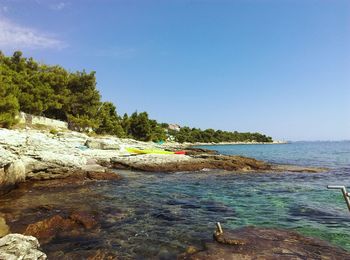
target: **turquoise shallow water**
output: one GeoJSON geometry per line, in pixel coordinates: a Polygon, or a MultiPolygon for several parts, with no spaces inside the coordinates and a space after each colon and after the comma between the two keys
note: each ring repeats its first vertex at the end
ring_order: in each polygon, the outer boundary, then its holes
{"type": "MultiPolygon", "coordinates": [[[[221,222],[224,229],[234,228],[250,225],[285,228],[298,231],[306,235],[319,237],[350,251],[350,216],[340,192],[327,190],[326,184],[341,184],[350,187],[350,142],[318,142],[316,143],[295,143],[284,145],[259,145],[215,146],[207,147],[228,154],[240,154],[278,163],[287,163],[301,165],[330,167],[328,172],[315,174],[293,173],[270,173],[240,174],[224,171],[207,171],[192,173],[146,173],[127,171],[117,171],[125,178],[116,182],[101,182],[95,185],[74,190],[53,190],[49,193],[43,193],[39,191],[27,192],[19,198],[0,202],[0,207],[9,207],[20,210],[23,204],[33,200],[39,204],[54,204],[58,207],[91,209],[100,212],[103,216],[99,235],[92,239],[72,238],[68,240],[56,240],[42,247],[49,255],[58,250],[69,252],[77,249],[84,250],[103,248],[117,252],[123,258],[148,258],[175,259],[177,254],[182,253],[190,244],[201,248],[204,242],[210,240],[215,227],[215,222],[221,222]],[[120,220],[119,215],[123,216],[120,220]]],[[[35,211],[24,216],[29,218],[35,211]]]]}
{"type": "Polygon", "coordinates": [[[258,159],[265,160],[270,162],[292,164],[308,166],[312,166],[334,168],[350,167],[350,141],[341,141],[337,142],[294,142],[286,144],[266,145],[224,145],[200,146],[204,148],[216,150],[223,154],[240,155],[251,157],[258,159]]]}
{"type": "Polygon", "coordinates": [[[323,142],[311,143],[301,142],[284,145],[251,145],[229,146],[212,146],[207,148],[214,149],[226,154],[240,154],[278,163],[287,163],[301,165],[330,167],[328,172],[316,174],[293,173],[235,174],[224,171],[216,171],[192,173],[161,174],[128,172],[122,172],[126,179],[117,188],[106,186],[99,191],[104,194],[108,193],[110,201],[105,202],[129,211],[131,217],[109,228],[109,232],[115,235],[112,240],[117,241],[114,245],[120,245],[119,251],[125,251],[125,254],[149,256],[162,255],[170,258],[181,252],[189,245],[201,246],[201,242],[210,239],[215,226],[215,222],[220,221],[224,228],[235,228],[247,225],[252,225],[293,229],[307,235],[323,238],[350,251],[350,216],[340,192],[327,190],[326,184],[339,184],[350,186],[350,142],[323,142]]]}

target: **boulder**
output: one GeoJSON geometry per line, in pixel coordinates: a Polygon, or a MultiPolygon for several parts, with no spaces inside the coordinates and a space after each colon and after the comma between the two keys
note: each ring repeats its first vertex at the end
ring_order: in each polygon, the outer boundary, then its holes
{"type": "Polygon", "coordinates": [[[119,143],[112,139],[90,139],[86,141],[85,145],[89,148],[93,149],[108,150],[119,150],[120,148],[120,147],[119,143]]]}
{"type": "Polygon", "coordinates": [[[84,157],[76,154],[75,155],[73,151],[62,151],[42,150],[44,151],[39,151],[35,154],[36,159],[40,160],[46,163],[53,164],[63,167],[80,167],[87,164],[87,159],[84,157]]]}
{"type": "Polygon", "coordinates": [[[4,170],[4,174],[3,178],[0,178],[0,185],[3,184],[16,184],[16,183],[24,181],[26,176],[25,172],[25,168],[24,164],[21,160],[17,160],[13,162],[6,165],[5,164],[4,170]]]}
{"type": "Polygon", "coordinates": [[[20,160],[16,160],[16,161],[9,163],[2,169],[0,167],[0,195],[6,193],[16,186],[16,184],[24,181],[26,177],[25,168],[24,163],[20,160]]]}
{"type": "Polygon", "coordinates": [[[38,160],[28,156],[24,156],[20,158],[23,162],[25,166],[26,175],[27,179],[29,175],[35,175],[35,173],[44,172],[49,172],[50,170],[58,167],[62,169],[63,167],[58,165],[54,163],[47,162],[38,160]]]}
{"type": "Polygon", "coordinates": [[[17,160],[18,158],[18,156],[9,151],[4,148],[0,146],[0,168],[1,168],[10,163],[17,160]]]}
{"type": "Polygon", "coordinates": [[[9,184],[13,184],[24,181],[26,176],[25,173],[25,167],[22,161],[21,160],[17,160],[13,162],[6,165],[5,164],[4,171],[4,178],[0,179],[0,184],[4,184],[2,183],[9,184]]]}
{"type": "Polygon", "coordinates": [[[47,255],[39,250],[40,245],[38,241],[35,237],[31,236],[27,236],[19,234],[9,234],[0,239],[0,259],[15,260],[19,259],[42,260],[47,259],[47,255]]]}
{"type": "Polygon", "coordinates": [[[85,145],[86,142],[89,138],[86,134],[77,132],[70,131],[68,132],[60,132],[57,136],[53,137],[56,139],[62,144],[66,147],[69,148],[83,150],[88,148],[85,145]]]}
{"type": "Polygon", "coordinates": [[[84,171],[89,172],[98,172],[102,173],[106,171],[106,167],[104,167],[98,164],[88,164],[83,166],[80,168],[84,171]]]}

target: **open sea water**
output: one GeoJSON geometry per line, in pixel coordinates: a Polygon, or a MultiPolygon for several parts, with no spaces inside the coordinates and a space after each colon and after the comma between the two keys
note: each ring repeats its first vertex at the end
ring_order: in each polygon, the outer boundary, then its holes
{"type": "MultiPolygon", "coordinates": [[[[277,163],[330,168],[326,173],[265,173],[243,174],[218,170],[189,173],[184,172],[167,174],[163,173],[148,173],[128,171],[117,171],[125,178],[116,182],[102,182],[92,186],[69,191],[54,190],[50,193],[28,192],[18,198],[0,202],[4,209],[7,203],[12,210],[20,210],[24,203],[51,204],[55,206],[76,209],[92,209],[101,213],[103,217],[99,234],[94,239],[56,240],[43,246],[44,251],[50,254],[59,250],[67,251],[104,248],[117,252],[123,258],[151,258],[176,259],[176,255],[183,252],[190,244],[202,249],[205,241],[211,241],[216,222],[221,222],[224,229],[232,229],[248,225],[283,228],[297,231],[305,235],[321,238],[350,251],[350,215],[340,191],[327,190],[326,186],[330,184],[350,185],[350,142],[294,142],[296,143],[273,145],[237,145],[209,146],[204,148],[217,150],[221,153],[242,155],[277,163]]],[[[31,218],[24,214],[22,218],[31,218]]]]}

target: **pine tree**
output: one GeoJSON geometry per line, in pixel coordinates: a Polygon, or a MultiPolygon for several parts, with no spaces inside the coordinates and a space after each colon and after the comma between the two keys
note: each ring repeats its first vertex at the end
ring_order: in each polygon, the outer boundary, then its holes
{"type": "Polygon", "coordinates": [[[8,128],[12,126],[17,123],[16,115],[17,117],[19,110],[19,104],[17,99],[15,95],[16,93],[16,88],[8,81],[6,79],[3,74],[4,73],[6,69],[1,65],[0,66],[0,71],[2,72],[0,75],[0,127],[4,127],[8,128]]]}
{"type": "Polygon", "coordinates": [[[125,135],[124,131],[121,125],[121,120],[117,114],[116,109],[116,108],[113,103],[109,102],[103,102],[101,104],[97,114],[97,116],[99,120],[99,126],[96,130],[96,133],[101,134],[109,134],[114,135],[118,137],[124,137],[125,135]]]}

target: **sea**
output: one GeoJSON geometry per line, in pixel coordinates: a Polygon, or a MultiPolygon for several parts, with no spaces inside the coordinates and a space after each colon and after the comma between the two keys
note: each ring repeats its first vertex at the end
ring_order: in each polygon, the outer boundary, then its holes
{"type": "Polygon", "coordinates": [[[251,225],[262,227],[282,228],[299,232],[304,235],[323,239],[350,251],[350,215],[340,190],[328,190],[326,185],[344,185],[350,188],[350,140],[341,142],[294,142],[286,144],[260,145],[227,145],[205,146],[201,148],[212,149],[224,154],[248,156],[274,163],[328,168],[327,172],[317,173],[259,173],[247,174],[218,170],[202,171],[198,172],[156,173],[125,171],[118,171],[124,178],[117,182],[101,182],[94,186],[77,189],[73,191],[54,191],[42,194],[28,193],[11,201],[11,208],[19,207],[27,201],[38,201],[43,204],[55,201],[67,207],[87,209],[92,208],[104,215],[98,236],[91,240],[87,239],[56,240],[43,246],[45,252],[53,253],[58,250],[68,251],[77,249],[105,248],[115,251],[123,258],[151,258],[174,259],[191,245],[203,249],[205,242],[211,241],[216,222],[220,222],[225,231],[251,225]]]}

